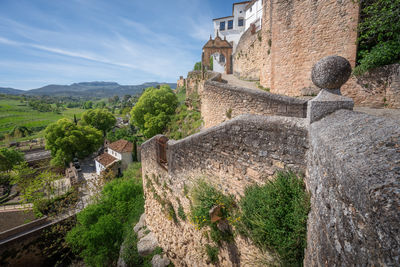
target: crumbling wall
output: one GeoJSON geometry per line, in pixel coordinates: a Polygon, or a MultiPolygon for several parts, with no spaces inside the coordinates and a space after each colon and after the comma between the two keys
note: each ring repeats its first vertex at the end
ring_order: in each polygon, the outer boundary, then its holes
{"type": "MultiPolygon", "coordinates": [[[[207,256],[205,252],[205,245],[211,242],[203,235],[204,230],[197,230],[188,220],[184,221],[180,219],[175,223],[169,216],[167,210],[170,203],[176,212],[180,205],[188,217],[190,210],[190,195],[186,191],[191,188],[197,179],[203,178],[226,194],[234,194],[237,199],[242,195],[246,186],[254,183],[262,184],[272,177],[277,170],[288,168],[304,173],[306,166],[306,153],[308,146],[307,136],[308,132],[306,119],[301,118],[271,117],[252,115],[243,115],[217,126],[178,141],[169,140],[167,149],[168,165],[168,172],[157,163],[157,140],[161,136],[156,136],[142,145],[142,167],[144,182],[146,220],[149,228],[157,237],[160,245],[167,253],[169,257],[176,266],[192,266],[194,262],[199,266],[207,266],[207,256]]],[[[220,266],[235,266],[238,260],[242,266],[254,266],[261,265],[262,259],[269,256],[258,250],[250,240],[246,240],[240,236],[236,236],[234,244],[237,253],[232,253],[232,246],[223,246],[220,251],[219,258],[220,266]],[[233,254],[239,255],[239,259],[235,259],[233,254]]]]}
{"type": "Polygon", "coordinates": [[[305,266],[396,266],[400,264],[400,236],[399,232],[400,212],[400,125],[396,121],[346,110],[340,110],[310,125],[310,148],[309,152],[307,186],[311,193],[311,210],[308,221],[308,233],[305,266]]]}
{"type": "Polygon", "coordinates": [[[342,87],[342,94],[352,98],[356,105],[378,108],[380,107],[395,108],[400,108],[400,64],[393,64],[376,68],[358,77],[352,76],[348,82],[342,87]]]}
{"type": "Polygon", "coordinates": [[[307,101],[284,96],[276,95],[260,90],[238,87],[215,81],[212,78],[205,83],[201,96],[201,112],[206,128],[213,126],[242,114],[274,115],[305,118],[307,111],[307,101]]]}

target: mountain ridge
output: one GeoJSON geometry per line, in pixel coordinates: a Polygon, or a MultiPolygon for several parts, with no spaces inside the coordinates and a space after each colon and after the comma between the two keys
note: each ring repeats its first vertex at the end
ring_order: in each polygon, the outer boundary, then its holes
{"type": "Polygon", "coordinates": [[[159,85],[169,85],[172,89],[176,89],[176,83],[147,82],[137,85],[121,85],[116,82],[92,81],[94,82],[85,82],[73,83],[69,85],[50,84],[36,89],[24,90],[7,87],[0,87],[0,94],[23,95],[21,94],[28,95],[37,96],[41,95],[58,96],[90,97],[110,97],[115,95],[122,96],[127,94],[134,95],[142,92],[145,88],[150,87],[155,87],[159,85]]]}

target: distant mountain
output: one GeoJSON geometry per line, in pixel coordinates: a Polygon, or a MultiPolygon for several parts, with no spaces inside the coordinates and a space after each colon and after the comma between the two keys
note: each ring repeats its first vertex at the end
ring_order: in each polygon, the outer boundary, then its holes
{"type": "Polygon", "coordinates": [[[22,94],[26,91],[23,90],[16,89],[10,88],[8,88],[0,87],[0,93],[3,94],[17,95],[22,94]]]}
{"type": "Polygon", "coordinates": [[[10,88],[0,88],[0,93],[18,95],[22,94],[29,95],[38,95],[61,96],[88,97],[97,97],[101,98],[106,97],[110,97],[115,95],[122,96],[127,95],[125,94],[134,95],[140,93],[147,87],[155,87],[159,85],[165,84],[169,85],[172,89],[176,89],[176,83],[169,83],[149,82],[138,85],[121,85],[115,82],[100,82],[96,81],[94,82],[86,82],[76,83],[69,85],[48,85],[40,88],[28,90],[22,90],[10,88]]]}

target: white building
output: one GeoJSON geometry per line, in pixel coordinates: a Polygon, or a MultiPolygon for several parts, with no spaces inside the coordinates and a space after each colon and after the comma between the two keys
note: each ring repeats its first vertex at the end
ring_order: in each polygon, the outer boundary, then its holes
{"type": "MultiPolygon", "coordinates": [[[[262,28],[261,27],[263,8],[263,0],[255,0],[251,1],[246,1],[242,2],[234,3],[232,9],[232,16],[225,17],[213,19],[214,29],[214,36],[220,35],[222,39],[226,38],[227,41],[232,44],[233,49],[232,53],[234,54],[236,50],[237,45],[243,33],[251,27],[255,27],[255,32],[262,28]],[[254,24],[254,26],[250,25],[254,24]]],[[[217,53],[213,55],[213,71],[224,73],[225,67],[226,59],[221,55],[217,53]]]]}
{"type": "Polygon", "coordinates": [[[108,147],[104,153],[99,156],[95,159],[96,171],[98,175],[107,168],[112,167],[115,163],[120,162],[120,164],[113,169],[117,174],[121,174],[123,170],[125,170],[132,161],[133,144],[125,140],[121,139],[108,145],[108,147]]]}
{"type": "Polygon", "coordinates": [[[255,30],[257,31],[262,28],[261,27],[262,23],[263,7],[263,0],[253,0],[246,6],[245,11],[245,30],[249,29],[252,24],[256,25],[255,26],[255,30]]]}
{"type": "Polygon", "coordinates": [[[245,10],[246,6],[251,2],[249,1],[234,3],[232,9],[232,15],[225,17],[213,19],[214,27],[214,36],[220,35],[223,40],[226,36],[226,40],[232,44],[233,48],[233,53],[234,53],[237,45],[241,36],[245,30],[245,10]]]}

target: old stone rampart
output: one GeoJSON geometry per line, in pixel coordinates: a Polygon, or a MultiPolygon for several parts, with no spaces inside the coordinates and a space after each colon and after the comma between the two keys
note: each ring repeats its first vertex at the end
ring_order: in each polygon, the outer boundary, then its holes
{"type": "Polygon", "coordinates": [[[188,73],[187,78],[185,82],[186,88],[186,98],[190,97],[193,93],[198,93],[200,94],[203,90],[205,81],[215,76],[215,73],[210,71],[202,72],[204,71],[192,71],[188,73]]]}
{"type": "MultiPolygon", "coordinates": [[[[160,244],[176,266],[208,265],[205,245],[212,244],[202,230],[197,229],[187,221],[179,219],[173,220],[171,210],[183,209],[187,215],[190,210],[191,202],[188,191],[197,179],[205,179],[224,193],[231,193],[239,200],[246,186],[253,184],[262,184],[269,180],[276,171],[282,169],[291,169],[305,174],[304,179],[307,188],[311,195],[311,208],[307,225],[307,245],[304,262],[304,266],[400,266],[400,242],[398,226],[400,222],[400,125],[397,121],[351,111],[355,103],[350,99],[340,95],[340,88],[350,76],[351,70],[350,63],[341,57],[333,56],[324,58],[314,65],[312,79],[321,90],[318,96],[307,102],[307,118],[301,118],[284,116],[242,115],[179,141],[168,140],[166,148],[161,141],[165,136],[156,136],[142,145],[142,169],[144,178],[146,219],[148,226],[156,235],[160,244]]],[[[234,243],[222,247],[218,256],[220,266],[258,266],[272,258],[268,253],[259,251],[252,242],[237,235],[234,243]]],[[[226,86],[211,80],[206,82],[203,95],[207,93],[208,85],[226,86]]]]}
{"type": "Polygon", "coordinates": [[[381,107],[394,108],[400,108],[400,64],[391,64],[374,69],[358,77],[352,76],[348,82],[343,86],[342,90],[343,94],[354,99],[355,105],[364,106],[377,108],[381,107]]]}
{"type": "Polygon", "coordinates": [[[233,56],[233,74],[241,79],[250,80],[260,80],[260,72],[263,65],[265,61],[263,49],[265,45],[262,41],[262,31],[260,31],[253,33],[251,27],[244,32],[239,41],[236,50],[235,54],[233,56]]]}
{"type": "Polygon", "coordinates": [[[398,226],[400,221],[400,126],[396,121],[345,110],[340,110],[312,124],[310,128],[310,153],[309,151],[307,186],[312,195],[308,226],[307,250],[305,262],[305,266],[397,266],[400,262],[400,238],[398,226]]]}
{"type": "Polygon", "coordinates": [[[205,82],[204,89],[201,94],[201,112],[206,128],[216,125],[224,121],[242,114],[274,115],[283,116],[305,118],[307,113],[307,101],[290,97],[272,94],[261,90],[257,90],[248,88],[238,87],[217,81],[221,78],[217,75],[205,82]]]}
{"type": "MultiPolygon", "coordinates": [[[[223,192],[233,194],[239,199],[247,185],[256,183],[262,184],[272,177],[277,170],[288,168],[304,173],[306,169],[306,152],[308,147],[307,134],[307,120],[303,118],[293,118],[273,116],[243,115],[236,118],[181,140],[177,141],[169,140],[167,149],[168,165],[168,172],[157,161],[157,140],[161,136],[156,136],[142,145],[142,168],[145,179],[144,184],[146,201],[145,206],[147,224],[151,231],[155,233],[161,246],[167,253],[176,266],[189,266],[195,261],[198,266],[207,266],[207,256],[205,252],[205,245],[209,243],[202,233],[187,221],[179,220],[179,223],[174,223],[163,210],[161,202],[170,201],[176,211],[181,204],[186,214],[190,213],[190,203],[189,196],[185,195],[185,187],[190,188],[196,180],[201,178],[205,179],[223,192]]],[[[226,246],[221,249],[220,266],[235,266],[238,261],[244,266],[253,266],[265,256],[249,241],[239,236],[235,239],[236,253],[226,246]],[[240,255],[239,259],[234,259],[233,254],[240,255]]]]}

